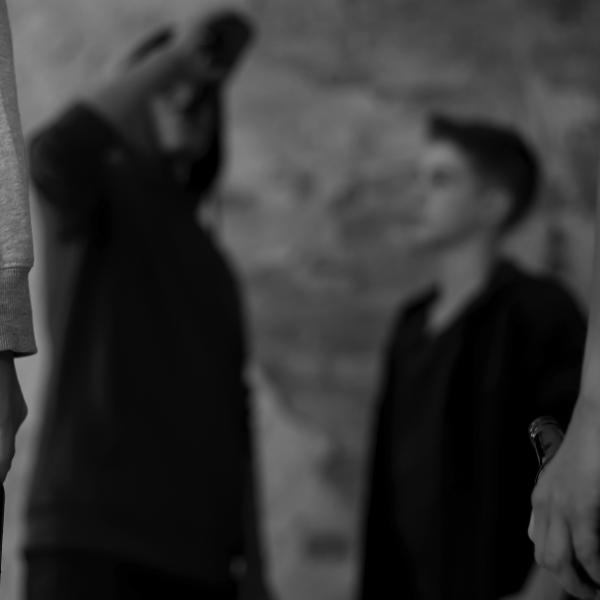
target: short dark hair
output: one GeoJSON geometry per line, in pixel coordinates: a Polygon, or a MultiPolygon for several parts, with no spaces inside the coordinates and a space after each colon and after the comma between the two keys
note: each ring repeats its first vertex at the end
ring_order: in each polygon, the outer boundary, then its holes
{"type": "Polygon", "coordinates": [[[539,162],[534,151],[517,131],[509,127],[482,120],[465,120],[437,114],[429,117],[428,134],[429,139],[450,142],[465,153],[479,175],[508,192],[512,200],[512,205],[508,215],[502,226],[503,231],[510,229],[524,219],[535,204],[541,177],[539,162]]]}

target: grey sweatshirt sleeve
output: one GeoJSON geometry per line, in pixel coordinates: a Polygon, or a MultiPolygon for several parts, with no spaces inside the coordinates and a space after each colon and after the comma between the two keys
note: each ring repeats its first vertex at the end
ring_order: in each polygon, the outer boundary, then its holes
{"type": "Polygon", "coordinates": [[[33,251],[28,192],[28,178],[25,151],[18,107],[11,35],[6,0],[0,0],[0,351],[11,351],[19,355],[35,353],[36,349],[34,338],[28,276],[33,264],[33,251]]]}

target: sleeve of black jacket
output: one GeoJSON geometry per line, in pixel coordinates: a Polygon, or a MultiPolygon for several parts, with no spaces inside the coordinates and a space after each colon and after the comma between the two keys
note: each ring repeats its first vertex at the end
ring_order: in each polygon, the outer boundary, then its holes
{"type": "Polygon", "coordinates": [[[522,316],[528,322],[523,327],[531,332],[523,350],[524,359],[528,363],[535,416],[547,415],[556,418],[563,427],[567,427],[578,396],[585,343],[586,325],[583,314],[570,294],[558,284],[548,280],[542,280],[538,285],[535,293],[530,293],[522,303],[524,310],[522,316]]]}
{"type": "Polygon", "coordinates": [[[398,552],[392,532],[393,518],[388,476],[392,434],[391,430],[396,353],[396,327],[384,357],[381,381],[372,429],[371,448],[367,463],[364,515],[360,548],[358,596],[359,600],[375,600],[386,597],[390,590],[396,589],[399,576],[397,560],[398,552]]]}

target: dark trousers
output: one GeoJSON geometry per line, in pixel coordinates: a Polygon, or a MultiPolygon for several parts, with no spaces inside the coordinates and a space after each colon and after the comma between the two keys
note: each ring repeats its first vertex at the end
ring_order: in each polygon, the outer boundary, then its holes
{"type": "Polygon", "coordinates": [[[25,600],[228,600],[234,600],[238,597],[234,588],[212,588],[208,585],[184,579],[147,567],[123,561],[111,556],[78,551],[38,551],[26,553],[26,567],[25,600]]]}

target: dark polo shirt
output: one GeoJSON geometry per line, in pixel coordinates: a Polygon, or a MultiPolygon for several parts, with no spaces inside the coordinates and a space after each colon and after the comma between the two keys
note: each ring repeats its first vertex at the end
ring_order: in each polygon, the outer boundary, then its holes
{"type": "Polygon", "coordinates": [[[225,258],[208,233],[197,225],[191,206],[160,165],[142,160],[101,117],[82,104],[72,107],[36,135],[31,146],[31,169],[44,221],[53,363],[27,514],[27,549],[72,548],[106,552],[179,574],[217,583],[229,580],[231,565],[242,552],[244,467],[248,458],[247,394],[243,379],[245,356],[243,327],[237,284],[225,258]]]}

